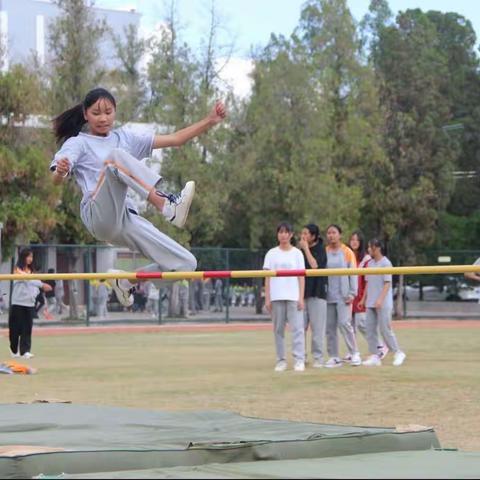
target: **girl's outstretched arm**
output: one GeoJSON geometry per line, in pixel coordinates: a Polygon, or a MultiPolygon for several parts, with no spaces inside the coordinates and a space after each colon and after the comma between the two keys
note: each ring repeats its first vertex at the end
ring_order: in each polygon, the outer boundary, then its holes
{"type": "Polygon", "coordinates": [[[160,148],[181,146],[190,140],[200,135],[222,121],[226,116],[226,111],[225,106],[221,101],[217,101],[211,112],[203,119],[187,127],[170,134],[162,135],[155,135],[153,145],[154,149],[160,148]]]}

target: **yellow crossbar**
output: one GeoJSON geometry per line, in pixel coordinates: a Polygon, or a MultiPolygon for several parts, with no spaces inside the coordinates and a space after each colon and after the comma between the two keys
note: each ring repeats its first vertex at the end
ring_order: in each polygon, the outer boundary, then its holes
{"type": "Polygon", "coordinates": [[[112,279],[126,279],[134,281],[153,279],[173,280],[213,278],[258,278],[288,276],[306,276],[310,277],[321,276],[364,275],[382,275],[386,274],[399,275],[449,274],[460,274],[470,272],[480,273],[480,265],[437,265],[435,266],[415,266],[380,268],[326,269],[297,270],[288,274],[288,271],[256,270],[222,271],[169,272],[141,272],[83,273],[34,273],[29,275],[19,274],[0,274],[0,281],[21,280],[27,278],[31,280],[89,280],[112,279]]]}

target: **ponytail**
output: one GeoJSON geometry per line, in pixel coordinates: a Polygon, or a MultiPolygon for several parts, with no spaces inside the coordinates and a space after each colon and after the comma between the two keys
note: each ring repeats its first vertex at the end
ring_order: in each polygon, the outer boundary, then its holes
{"type": "Polygon", "coordinates": [[[78,135],[86,121],[84,117],[84,111],[83,104],[81,103],[59,115],[53,120],[53,128],[56,141],[59,145],[65,142],[69,138],[78,135]]]}
{"type": "Polygon", "coordinates": [[[109,101],[116,110],[116,103],[115,99],[111,93],[105,89],[101,88],[95,88],[87,93],[83,102],[64,112],[53,119],[53,129],[57,144],[61,144],[71,137],[77,136],[87,122],[84,116],[85,111],[98,101],[98,100],[103,98],[109,101]]]}

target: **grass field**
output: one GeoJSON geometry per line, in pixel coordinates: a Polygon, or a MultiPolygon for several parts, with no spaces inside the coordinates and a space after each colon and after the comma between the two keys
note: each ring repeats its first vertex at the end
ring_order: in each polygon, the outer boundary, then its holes
{"type": "MultiPolygon", "coordinates": [[[[37,356],[30,363],[40,370],[33,376],[0,375],[0,403],[7,403],[53,398],[68,400],[80,404],[94,404],[168,410],[227,410],[250,416],[363,426],[392,426],[410,424],[433,426],[443,447],[474,451],[480,450],[480,328],[469,327],[460,329],[430,328],[401,328],[397,332],[400,343],[408,355],[403,367],[391,367],[392,355],[388,356],[382,368],[345,366],[337,369],[308,369],[303,373],[295,373],[290,369],[284,373],[273,373],[274,351],[273,336],[270,331],[119,333],[53,336],[34,336],[34,351],[37,356]]],[[[0,346],[6,361],[7,338],[0,338],[0,346]]],[[[361,341],[362,352],[366,351],[365,343],[361,341]]]]}

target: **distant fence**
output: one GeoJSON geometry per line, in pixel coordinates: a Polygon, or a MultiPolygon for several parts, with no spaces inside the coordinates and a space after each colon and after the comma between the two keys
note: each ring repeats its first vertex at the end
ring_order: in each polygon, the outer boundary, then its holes
{"type": "MultiPolygon", "coordinates": [[[[263,279],[212,279],[169,282],[157,291],[149,282],[139,284],[134,297],[135,301],[132,308],[126,309],[119,304],[112,291],[107,304],[108,318],[98,318],[97,290],[99,286],[94,282],[83,280],[70,280],[62,282],[63,286],[62,305],[51,304],[49,311],[56,321],[88,324],[100,322],[152,322],[159,323],[177,321],[211,321],[228,322],[234,320],[265,320],[266,316],[263,310],[263,279]]],[[[56,272],[69,273],[81,273],[104,272],[111,268],[133,271],[151,262],[137,253],[125,249],[102,245],[65,245],[36,244],[27,246],[33,251],[35,270],[45,273],[52,269],[56,272]]],[[[213,248],[191,248],[198,261],[198,268],[209,270],[251,269],[262,269],[265,252],[260,250],[213,248]]],[[[1,293],[8,297],[11,291],[7,282],[0,282],[1,293]]],[[[43,322],[44,307],[37,322],[43,322]]],[[[12,271],[16,259],[12,257],[10,272],[12,271]]],[[[17,252],[24,246],[18,246],[17,252]]]]}
{"type": "MultiPolygon", "coordinates": [[[[55,305],[52,300],[49,310],[56,321],[88,324],[102,322],[153,322],[157,323],[181,321],[216,321],[220,322],[268,320],[264,307],[263,278],[219,278],[169,282],[157,291],[147,282],[138,285],[133,307],[125,310],[117,301],[114,293],[110,292],[107,318],[99,318],[98,291],[98,282],[83,280],[71,280],[63,282],[62,305],[55,305]]],[[[404,278],[404,316],[454,316],[459,315],[480,316],[480,307],[473,306],[480,300],[480,287],[466,280],[462,273],[416,275],[410,274],[404,278]]],[[[102,245],[28,245],[34,252],[35,266],[39,272],[46,272],[50,269],[60,272],[76,272],[81,273],[106,272],[110,267],[132,272],[151,262],[141,256],[128,250],[102,245]]],[[[198,270],[258,270],[262,268],[265,250],[217,248],[193,248],[192,252],[198,260],[198,270]]],[[[428,265],[471,265],[480,255],[480,251],[431,251],[426,256],[428,265]]],[[[10,290],[7,282],[0,282],[0,294],[8,298],[10,290]]],[[[394,294],[396,289],[398,277],[394,275],[394,294]]],[[[38,321],[43,322],[44,308],[38,321]]],[[[10,272],[16,260],[12,259],[10,272]]]]}

